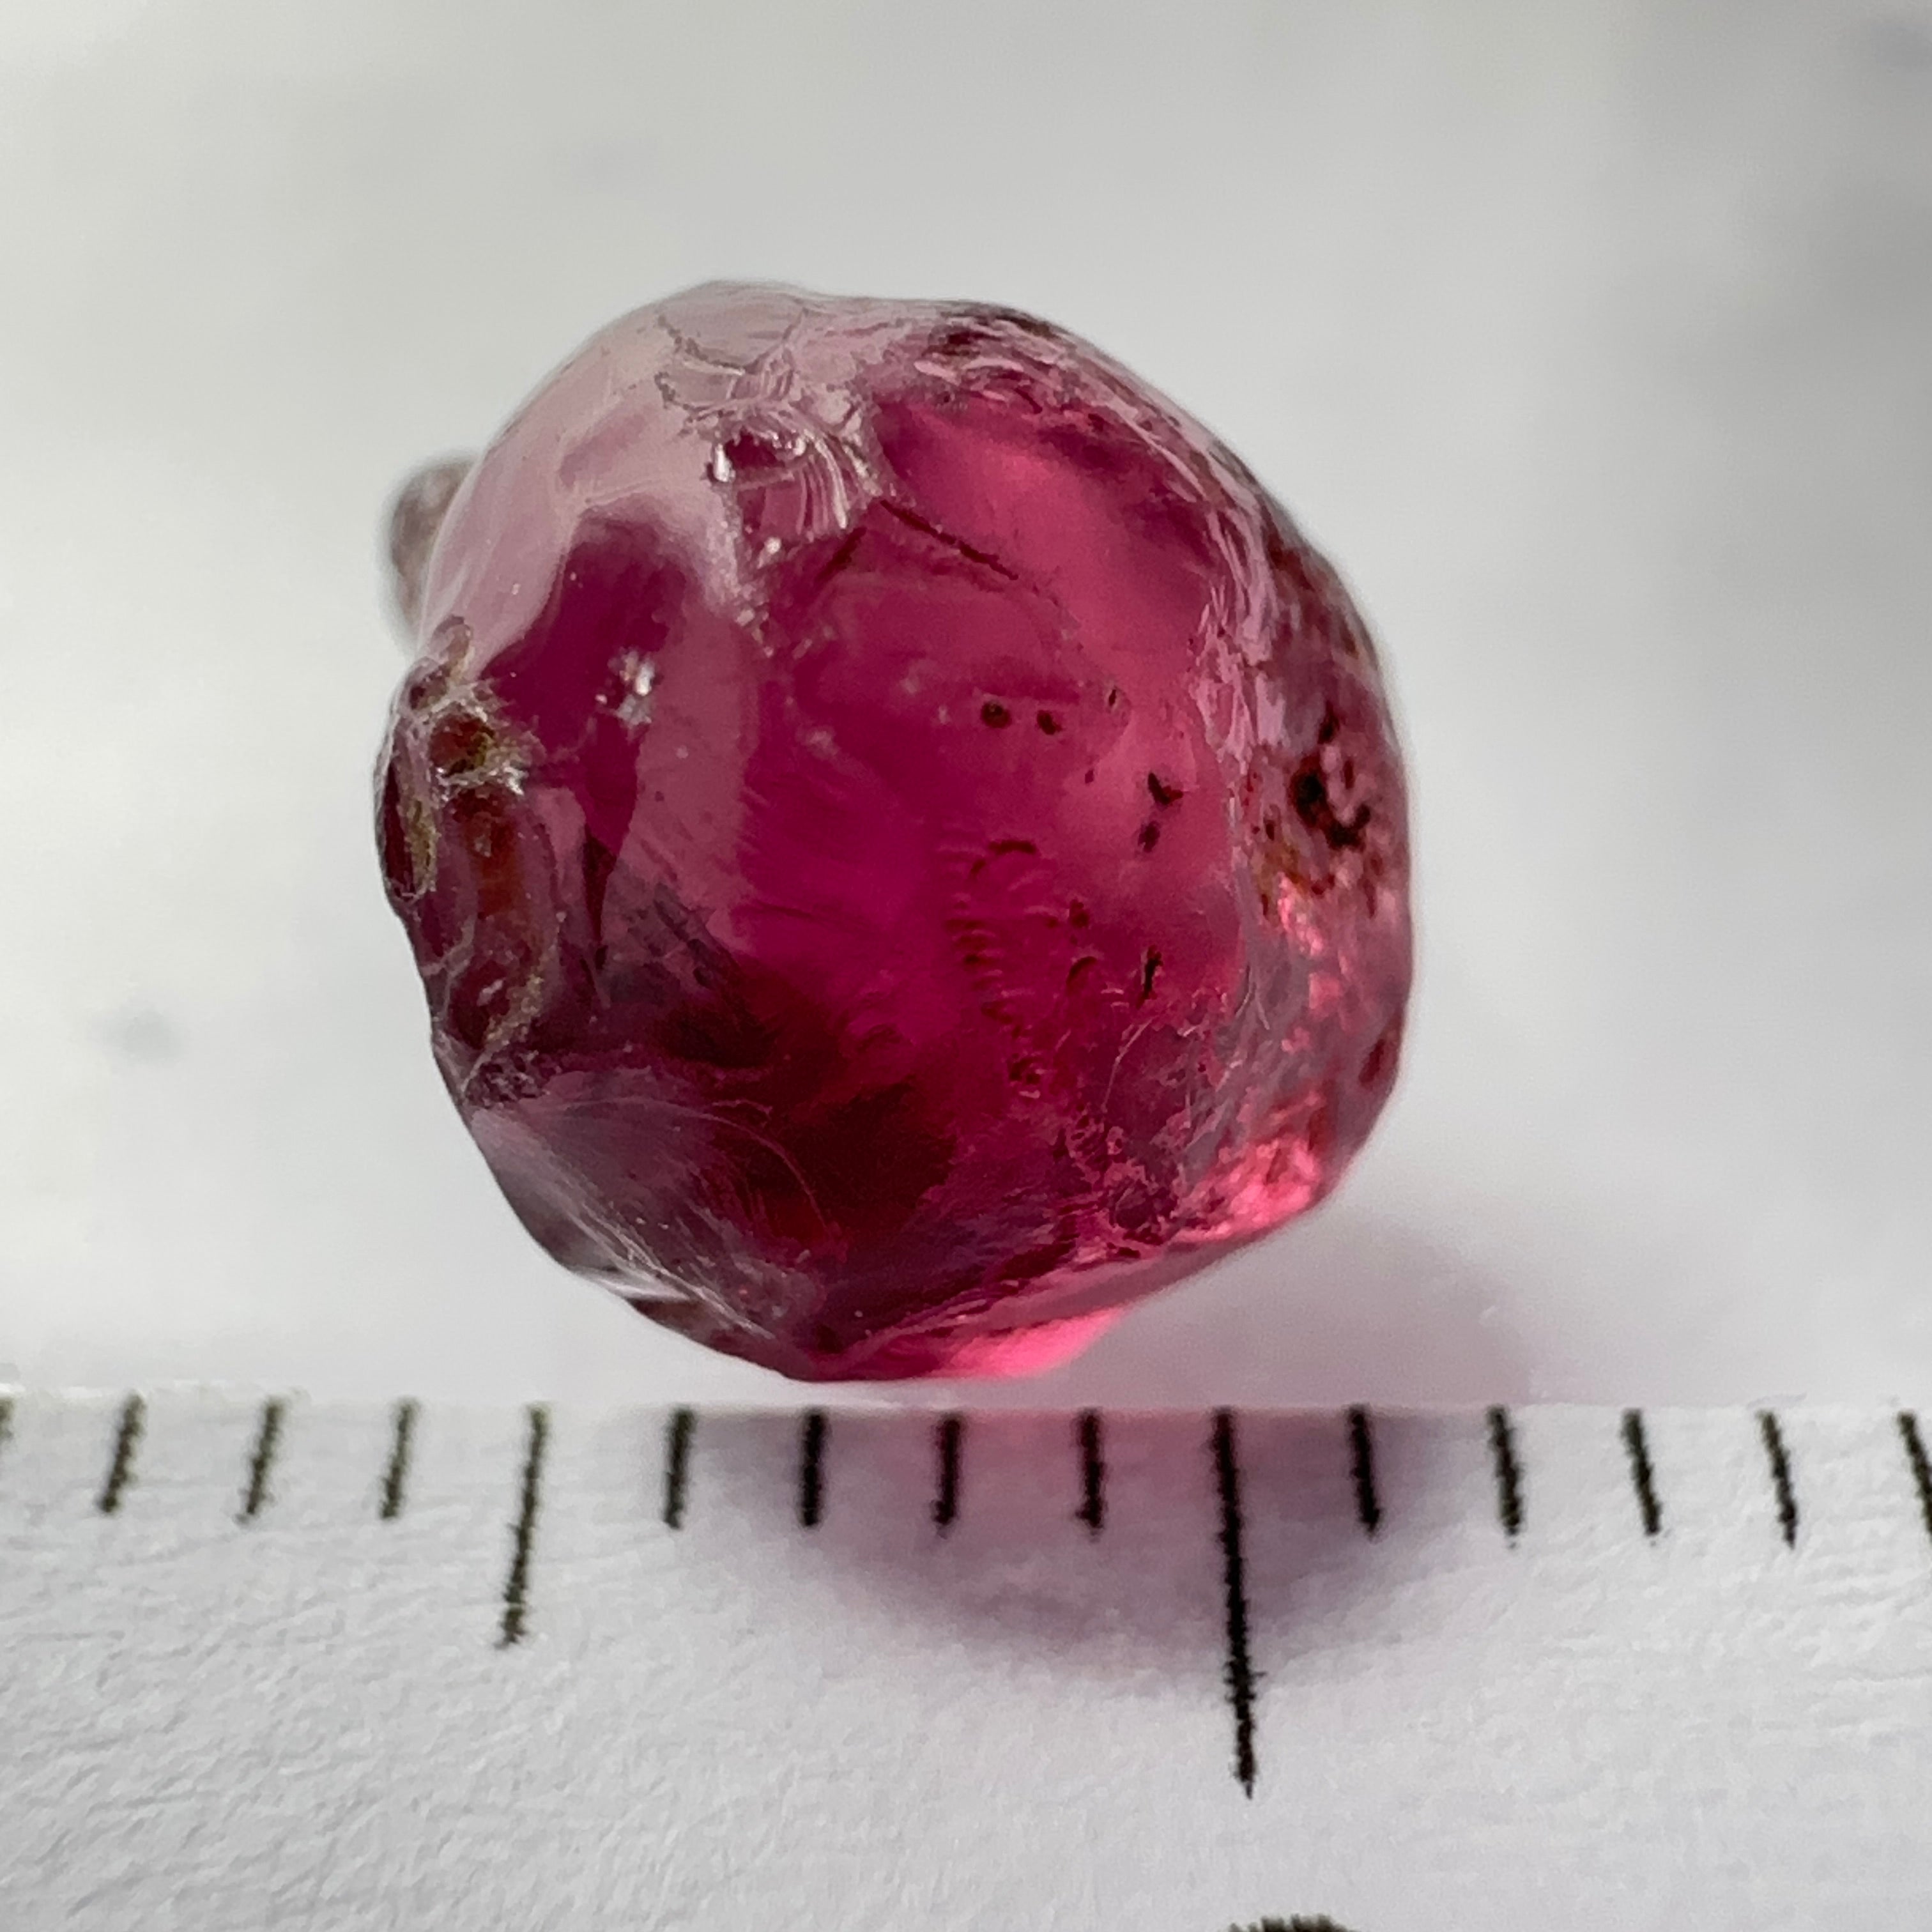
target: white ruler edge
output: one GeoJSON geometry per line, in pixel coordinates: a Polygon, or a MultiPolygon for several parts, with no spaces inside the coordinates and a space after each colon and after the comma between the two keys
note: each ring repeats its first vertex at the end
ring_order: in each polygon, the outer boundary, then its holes
{"type": "Polygon", "coordinates": [[[8,1927],[763,1926],[1184,1932],[1322,1912],[1354,1932],[1858,1925],[1862,1932],[1932,1926],[1932,1478],[1916,1418],[1882,1409],[1112,1413],[481,1410],[177,1391],[142,1396],[11,1394],[0,1448],[0,1925],[8,1927]]]}

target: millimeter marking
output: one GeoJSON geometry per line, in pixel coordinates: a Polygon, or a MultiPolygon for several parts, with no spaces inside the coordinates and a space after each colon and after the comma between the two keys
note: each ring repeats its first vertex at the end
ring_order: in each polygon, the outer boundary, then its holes
{"type": "Polygon", "coordinates": [[[1523,1521],[1522,1478],[1510,1416],[1508,1408],[1498,1405],[1488,1410],[1488,1431],[1496,1486],[1498,1516],[1507,1537],[1514,1542],[1522,1529],[1523,1521]]]}
{"type": "Polygon", "coordinates": [[[1918,1418],[1913,1412],[1903,1411],[1898,1416],[1898,1426],[1919,1502],[1921,1513],[1928,1538],[1932,1538],[1932,1460],[1929,1460],[1918,1418]]]}
{"type": "Polygon", "coordinates": [[[405,1504],[408,1475],[419,1406],[413,1398],[398,1400],[392,1412],[391,1449],[379,1492],[378,1519],[391,1522],[400,1516],[405,1504]]]}
{"type": "Polygon", "coordinates": [[[1075,1514],[1077,1520],[1084,1523],[1091,1535],[1098,1537],[1105,1522],[1105,1468],[1102,1420],[1100,1412],[1090,1408],[1081,1412],[1076,1420],[1076,1435],[1081,1465],[1082,1502],[1075,1514]]]}
{"type": "Polygon", "coordinates": [[[250,1456],[244,1490],[236,1520],[244,1524],[255,1521],[271,1498],[269,1481],[282,1432],[286,1406],[284,1399],[272,1397],[263,1402],[250,1456]]]}
{"type": "Polygon", "coordinates": [[[958,1514],[962,1445],[964,1420],[957,1412],[944,1415],[937,1425],[935,1437],[938,1459],[938,1488],[932,1508],[933,1520],[937,1531],[943,1535],[955,1521],[958,1514]]]}
{"type": "Polygon", "coordinates": [[[1642,1411],[1634,1408],[1624,1412],[1620,1430],[1628,1458],[1632,1481],[1646,1536],[1654,1539],[1661,1532],[1662,1516],[1642,1411]]]}
{"type": "Polygon", "coordinates": [[[499,1646],[506,1648],[521,1642],[526,1631],[532,1550],[539,1508],[542,1469],[549,1430],[549,1413],[544,1405],[531,1404],[527,1412],[527,1431],[517,1515],[512,1526],[512,1558],[504,1586],[499,1646]]]}
{"type": "Polygon", "coordinates": [[[815,1408],[806,1411],[802,1418],[799,1472],[798,1514],[801,1526],[815,1528],[822,1520],[824,1502],[824,1458],[828,1424],[825,1411],[815,1408]]]}
{"type": "Polygon", "coordinates": [[[1225,1408],[1215,1412],[1212,1434],[1212,1449],[1220,1510],[1220,1544],[1222,1553],[1226,1651],[1224,1677],[1234,1727],[1234,1769],[1238,1780],[1250,1798],[1253,1795],[1258,1772],[1254,1725],[1254,1678],[1250,1654],[1249,1609],[1246,1594],[1240,1479],[1232,1412],[1225,1408]]]}
{"type": "Polygon", "coordinates": [[[1365,1406],[1351,1406],[1347,1413],[1352,1480],[1358,1518],[1364,1532],[1372,1538],[1376,1534],[1382,1515],[1376,1483],[1372,1432],[1370,1412],[1365,1406]]]}
{"type": "Polygon", "coordinates": [[[96,1500],[98,1512],[111,1516],[118,1512],[127,1489],[133,1480],[136,1455],[145,1426],[146,1402],[137,1392],[127,1396],[119,1412],[109,1468],[96,1500]]]}
{"type": "Polygon", "coordinates": [[[695,1422],[694,1412],[687,1406],[674,1408],[667,1422],[665,1434],[662,1522],[674,1530],[682,1526],[684,1518],[692,1438],[695,1422]]]}
{"type": "Polygon", "coordinates": [[[1778,1416],[1771,1409],[1760,1411],[1757,1422],[1772,1478],[1781,1538],[1788,1548],[1796,1546],[1799,1519],[1790,1458],[1778,1416]]]}

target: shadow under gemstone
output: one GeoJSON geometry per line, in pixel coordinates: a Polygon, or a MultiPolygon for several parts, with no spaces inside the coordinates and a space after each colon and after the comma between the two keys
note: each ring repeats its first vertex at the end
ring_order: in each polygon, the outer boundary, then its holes
{"type": "Polygon", "coordinates": [[[1142,1408],[1233,1404],[1277,1408],[1370,1401],[1424,1406],[1478,1406],[1532,1399],[1528,1364],[1506,1318],[1513,1295],[1504,1282],[1406,1226],[1354,1208],[1342,1200],[1133,1307],[1121,1322],[1066,1366],[1022,1382],[958,1384],[944,1397],[928,1388],[913,1398],[925,1403],[952,1398],[974,1407],[1073,1408],[1110,1404],[1142,1408]]]}
{"type": "MultiPolygon", "coordinates": [[[[688,1550],[748,1602],[780,1591],[806,1616],[861,1642],[884,1622],[915,1629],[919,1647],[968,1648],[996,1670],[1120,1686],[1190,1684],[1211,1712],[1241,1699],[1258,1711],[1262,1680],[1288,1662],[1358,1640],[1407,1545],[1460,1507],[1467,1468],[1445,1467],[1441,1419],[1357,1410],[893,1413],[836,1409],[697,1418],[685,1445],[691,1486],[681,1505],[688,1550]]],[[[1479,1454],[1483,1418],[1471,1415],[1466,1448],[1479,1454]]]]}

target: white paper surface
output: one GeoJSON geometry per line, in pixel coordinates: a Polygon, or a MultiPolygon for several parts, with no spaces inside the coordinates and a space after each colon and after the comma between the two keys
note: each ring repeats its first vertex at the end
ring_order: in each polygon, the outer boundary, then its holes
{"type": "Polygon", "coordinates": [[[971,1417],[962,1438],[956,1521],[938,1534],[928,1424],[834,1415],[824,1445],[820,1522],[800,1526],[797,1418],[698,1416],[680,1528],[662,1522],[664,1414],[554,1413],[530,1546],[524,1640],[500,1645],[529,1426],[523,1412],[422,1411],[400,1515],[376,1516],[392,1426],[386,1409],[292,1406],[256,1518],[238,1522],[261,1412],[253,1401],[155,1399],[113,1515],[99,1511],[118,1406],[22,1399],[0,1462],[0,1920],[11,1932],[508,1927],[701,1928],[1195,1932],[1319,1911],[1354,1932],[1922,1931],[1932,1915],[1932,1538],[1890,1413],[1795,1411],[1781,1418],[1798,1522],[1786,1547],[1756,1418],[1734,1410],[1648,1418],[1662,1533],[1645,1537],[1614,1413],[1534,1409],[1514,1418],[1524,1516],[1514,1544],[1502,1534],[1484,1418],[1459,1414],[1374,1418],[1378,1534],[1361,1531],[1342,1418],[1330,1412],[1236,1417],[1258,1774],[1250,1797],[1232,1775],[1223,1555],[1208,1417],[1106,1418],[1104,1527],[1089,1534],[1070,1417],[971,1417]]]}

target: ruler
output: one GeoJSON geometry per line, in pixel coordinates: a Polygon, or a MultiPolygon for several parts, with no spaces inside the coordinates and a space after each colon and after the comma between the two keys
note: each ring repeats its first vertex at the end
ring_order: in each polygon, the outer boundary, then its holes
{"type": "Polygon", "coordinates": [[[1225,1932],[1231,1926],[1399,1932],[1932,1928],[1932,1469],[1916,1418],[1877,1410],[1084,1414],[492,1411],[162,1393],[0,1397],[0,1927],[104,1928],[826,1928],[826,1932],[1225,1932]]]}

